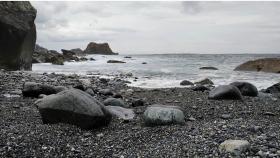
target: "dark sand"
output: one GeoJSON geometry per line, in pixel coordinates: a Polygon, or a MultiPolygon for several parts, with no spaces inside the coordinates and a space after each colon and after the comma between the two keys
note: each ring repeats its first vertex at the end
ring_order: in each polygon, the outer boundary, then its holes
{"type": "MultiPolygon", "coordinates": [[[[90,78],[93,88],[111,88],[116,92],[121,92],[127,104],[130,104],[132,98],[141,98],[145,100],[145,106],[133,108],[136,114],[136,118],[133,121],[127,122],[114,118],[108,127],[91,130],[82,130],[73,125],[63,124],[43,124],[39,112],[33,103],[38,99],[27,98],[23,98],[21,92],[24,81],[34,81],[53,85],[74,86],[78,81],[79,77],[73,75],[69,77],[64,75],[38,75],[20,72],[6,72],[0,71],[0,157],[116,157],[219,157],[229,157],[231,154],[220,153],[218,149],[220,143],[228,139],[237,139],[248,140],[251,145],[251,149],[242,154],[241,157],[251,156],[252,157],[262,153],[272,157],[280,157],[280,101],[277,96],[273,97],[268,96],[256,97],[245,97],[243,101],[219,101],[207,100],[208,92],[196,92],[186,88],[154,89],[153,90],[127,87],[123,82],[116,79],[107,83],[102,83],[95,77],[90,78]],[[143,124],[142,115],[147,105],[156,103],[181,106],[184,110],[186,122],[184,125],[173,125],[153,127],[145,127],[143,124]],[[134,93],[122,92],[128,89],[133,89],[134,93]],[[220,118],[224,114],[230,114],[228,118],[220,118]],[[9,98],[7,94],[20,96],[9,98]]],[[[101,101],[107,97],[96,95],[101,101]]]]}

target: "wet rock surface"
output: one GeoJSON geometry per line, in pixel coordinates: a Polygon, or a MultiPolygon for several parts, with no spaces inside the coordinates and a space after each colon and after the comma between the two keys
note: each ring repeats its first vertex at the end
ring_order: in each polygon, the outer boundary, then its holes
{"type": "Polygon", "coordinates": [[[247,82],[234,82],[229,85],[231,85],[236,86],[240,91],[243,96],[249,96],[256,97],[258,95],[258,91],[256,87],[252,84],[247,82]]]}
{"type": "Polygon", "coordinates": [[[219,149],[220,144],[229,139],[236,140],[247,140],[250,144],[250,148],[240,154],[240,157],[254,157],[261,156],[280,157],[280,135],[279,131],[280,121],[280,100],[278,94],[269,94],[269,96],[248,97],[244,95],[243,100],[208,100],[208,91],[194,91],[189,88],[145,89],[131,87],[127,87],[124,82],[116,79],[111,79],[119,84],[111,84],[100,82],[98,77],[91,77],[72,75],[48,74],[35,74],[23,72],[10,72],[0,71],[0,157],[232,157],[235,155],[227,152],[221,152],[219,149]],[[25,82],[34,82],[56,86],[61,86],[70,88],[79,83],[79,79],[89,79],[96,99],[102,101],[108,97],[100,93],[95,89],[113,89],[115,93],[120,93],[129,106],[133,98],[145,98],[145,103],[143,106],[131,107],[135,113],[135,117],[127,123],[120,119],[113,118],[108,126],[90,130],[83,130],[74,125],[61,123],[55,124],[44,124],[42,120],[38,109],[34,103],[37,99],[27,97],[23,97],[21,91],[25,82]],[[185,114],[186,121],[184,125],[171,125],[150,127],[146,127],[143,123],[143,114],[147,107],[153,104],[158,104],[179,106],[185,114]],[[231,117],[225,119],[221,118],[221,114],[230,114],[231,117]]]}
{"type": "Polygon", "coordinates": [[[209,92],[209,99],[222,100],[240,100],[242,99],[242,95],[238,88],[232,85],[221,85],[213,89],[209,92]]]}

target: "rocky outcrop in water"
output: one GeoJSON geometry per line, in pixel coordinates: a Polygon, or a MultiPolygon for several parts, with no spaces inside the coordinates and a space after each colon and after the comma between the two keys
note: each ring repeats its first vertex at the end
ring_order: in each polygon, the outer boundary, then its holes
{"type": "Polygon", "coordinates": [[[78,56],[85,56],[85,54],[82,49],[78,48],[74,48],[76,49],[74,49],[69,50],[73,52],[78,56]]]}
{"type": "Polygon", "coordinates": [[[63,55],[54,50],[49,50],[37,44],[35,46],[34,54],[33,52],[32,62],[35,63],[51,63],[59,65],[63,65],[64,59],[63,55]]]}
{"type": "Polygon", "coordinates": [[[90,42],[87,46],[87,47],[84,51],[85,54],[96,54],[111,55],[118,55],[118,53],[114,53],[111,49],[108,43],[100,43],[90,42]]]}
{"type": "Polygon", "coordinates": [[[0,4],[0,64],[0,68],[8,70],[32,70],[32,55],[34,50],[36,39],[36,28],[34,22],[36,15],[36,11],[30,3],[31,2],[24,2],[16,1],[18,2],[8,1],[2,1],[0,4]]]}
{"type": "Polygon", "coordinates": [[[265,72],[280,73],[280,58],[263,58],[265,59],[260,59],[249,61],[246,62],[238,66],[233,70],[237,71],[261,71],[265,72]]]}

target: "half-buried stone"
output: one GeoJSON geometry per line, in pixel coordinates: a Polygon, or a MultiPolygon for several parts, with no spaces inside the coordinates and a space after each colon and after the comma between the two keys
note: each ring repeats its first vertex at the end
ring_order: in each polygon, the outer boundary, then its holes
{"type": "Polygon", "coordinates": [[[106,98],[108,99],[104,100],[104,102],[103,102],[105,106],[116,106],[128,108],[129,106],[130,105],[126,105],[123,101],[122,99],[118,98],[106,98]]]}
{"type": "Polygon", "coordinates": [[[254,97],[258,96],[258,91],[256,87],[252,84],[247,82],[234,82],[229,85],[231,85],[236,86],[240,91],[243,96],[250,96],[254,97]]]}
{"type": "Polygon", "coordinates": [[[219,100],[238,100],[242,99],[242,95],[238,88],[234,86],[230,85],[221,85],[217,87],[210,91],[209,94],[208,98],[210,99],[219,100]]]}
{"type": "Polygon", "coordinates": [[[135,116],[135,114],[133,110],[131,109],[129,109],[117,106],[106,106],[106,107],[111,114],[116,117],[120,119],[127,120],[132,120],[135,116]]]}
{"type": "Polygon", "coordinates": [[[41,94],[45,94],[48,95],[57,93],[57,89],[54,86],[41,84],[40,83],[30,82],[25,82],[23,86],[23,92],[22,90],[23,96],[28,97],[34,97],[39,98],[37,97],[41,94]]]}
{"type": "Polygon", "coordinates": [[[147,108],[144,113],[144,119],[145,125],[150,126],[164,125],[177,124],[184,124],[185,120],[184,118],[185,118],[183,111],[179,108],[181,107],[175,106],[159,105],[155,104],[148,107],[147,108]]]}
{"type": "Polygon", "coordinates": [[[96,128],[102,126],[108,125],[110,122],[112,117],[110,113],[103,104],[85,92],[77,89],[69,89],[56,94],[51,95],[47,96],[40,100],[36,101],[36,105],[38,106],[40,114],[42,118],[43,123],[51,123],[49,124],[58,123],[66,123],[75,125],[83,129],[89,129],[96,128]]]}

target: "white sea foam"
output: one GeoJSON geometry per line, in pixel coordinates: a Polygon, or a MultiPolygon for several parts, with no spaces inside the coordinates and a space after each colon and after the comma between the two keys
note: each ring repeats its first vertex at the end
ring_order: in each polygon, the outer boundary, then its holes
{"type": "Polygon", "coordinates": [[[280,55],[216,55],[176,54],[174,55],[169,54],[165,55],[131,55],[132,58],[126,58],[122,55],[115,56],[93,55],[86,56],[89,58],[97,59],[95,61],[75,62],[65,62],[65,65],[54,65],[47,63],[37,64],[33,64],[33,71],[41,73],[45,72],[52,73],[50,72],[69,74],[74,74],[85,75],[90,74],[99,75],[103,75],[103,77],[121,74],[133,73],[134,77],[140,78],[135,82],[133,77],[129,80],[133,82],[129,85],[146,88],[156,88],[179,87],[182,80],[188,80],[194,82],[206,78],[210,79],[217,85],[228,84],[235,81],[245,81],[250,82],[255,85],[260,89],[266,88],[276,83],[280,82],[280,74],[259,72],[243,72],[233,71],[234,68],[240,64],[246,61],[259,58],[272,57],[280,57],[280,55]],[[127,63],[121,64],[110,64],[106,62],[111,59],[124,61],[127,63]],[[199,68],[204,66],[213,66],[218,68],[220,70],[199,70],[199,68]],[[142,64],[142,62],[147,62],[147,64],[142,64]]]}

